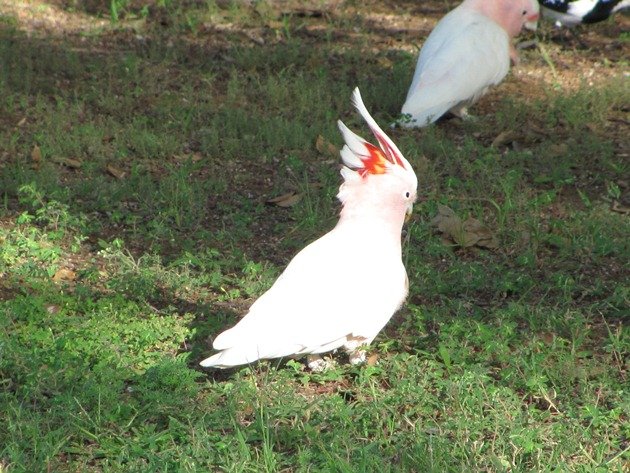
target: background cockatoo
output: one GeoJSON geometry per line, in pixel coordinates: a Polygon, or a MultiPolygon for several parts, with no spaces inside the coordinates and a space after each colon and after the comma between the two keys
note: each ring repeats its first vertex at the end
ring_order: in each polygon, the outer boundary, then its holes
{"type": "Polygon", "coordinates": [[[500,83],[508,72],[511,58],[515,63],[518,57],[510,39],[519,34],[523,26],[535,29],[539,11],[537,0],[466,0],[441,19],[426,40],[420,52],[413,79],[402,109],[403,116],[398,123],[406,127],[422,127],[434,122],[449,111],[458,116],[466,114],[466,107],[478,100],[490,86],[500,83]]]}
{"type": "Polygon", "coordinates": [[[309,368],[322,369],[324,360],[315,355],[341,348],[348,352],[352,363],[364,362],[365,354],[361,348],[370,343],[402,304],[408,292],[408,282],[401,255],[401,232],[406,214],[410,213],[416,197],[417,178],[413,170],[396,146],[371,117],[363,103],[359,90],[355,88],[352,98],[353,104],[368,124],[380,145],[380,149],[353,133],[339,120],[338,125],[346,144],[341,151],[343,183],[337,196],[342,204],[339,221],[331,231],[299,252],[269,290],[256,301],[242,320],[216,337],[212,346],[220,352],[201,362],[201,366],[224,368],[250,363],[260,359],[309,355],[309,368]]]}
{"type": "Polygon", "coordinates": [[[606,20],[615,12],[625,8],[630,8],[630,0],[539,0],[544,16],[553,19],[559,24],[565,26],[573,26],[581,23],[588,24],[595,23],[606,20]]]}

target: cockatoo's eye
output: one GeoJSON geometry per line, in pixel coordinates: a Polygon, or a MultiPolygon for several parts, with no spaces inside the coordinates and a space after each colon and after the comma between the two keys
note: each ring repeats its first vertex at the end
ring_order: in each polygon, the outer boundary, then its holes
{"type": "Polygon", "coordinates": [[[527,15],[527,10],[523,10],[522,13],[523,16],[527,15]]]}
{"type": "Polygon", "coordinates": [[[406,198],[409,198],[410,196],[410,192],[406,192],[405,195],[406,198]]]}

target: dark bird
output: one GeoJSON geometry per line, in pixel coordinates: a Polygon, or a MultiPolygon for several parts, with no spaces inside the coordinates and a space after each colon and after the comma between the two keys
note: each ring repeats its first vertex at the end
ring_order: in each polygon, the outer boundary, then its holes
{"type": "Polygon", "coordinates": [[[586,24],[596,23],[605,20],[615,12],[625,8],[630,7],[630,0],[539,0],[543,12],[543,16],[555,20],[557,24],[570,27],[581,23],[586,24]]]}

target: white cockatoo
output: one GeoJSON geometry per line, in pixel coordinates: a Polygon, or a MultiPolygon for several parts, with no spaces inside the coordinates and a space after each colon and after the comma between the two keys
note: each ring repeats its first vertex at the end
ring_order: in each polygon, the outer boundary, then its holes
{"type": "Polygon", "coordinates": [[[411,85],[402,109],[403,116],[398,123],[406,127],[422,127],[434,122],[449,111],[458,116],[466,116],[466,107],[479,99],[493,85],[500,83],[509,71],[510,59],[517,63],[518,56],[510,40],[520,33],[523,26],[534,30],[538,21],[539,7],[537,0],[466,0],[441,19],[422,46],[411,85]]]}
{"type": "Polygon", "coordinates": [[[363,348],[371,342],[405,300],[408,290],[408,282],[401,254],[401,230],[416,198],[417,178],[409,163],[391,140],[368,113],[357,87],[353,92],[352,101],[380,144],[380,149],[355,134],[339,120],[338,125],[346,144],[340,152],[344,167],[340,170],[344,180],[337,195],[342,204],[339,221],[332,230],[300,251],[292,260],[270,289],[254,302],[242,320],[216,337],[212,346],[220,352],[200,362],[202,366],[224,368],[246,364],[262,359],[308,355],[308,365],[313,369],[322,369],[325,364],[318,354],[342,348],[349,353],[351,363],[360,363],[366,358],[363,348]]]}

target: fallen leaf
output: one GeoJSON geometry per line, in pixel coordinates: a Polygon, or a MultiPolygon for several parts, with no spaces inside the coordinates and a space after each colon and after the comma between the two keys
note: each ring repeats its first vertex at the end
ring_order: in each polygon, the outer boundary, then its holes
{"type": "Polygon", "coordinates": [[[46,306],[46,311],[50,314],[55,314],[59,312],[60,308],[58,305],[51,304],[46,306]]]}
{"type": "Polygon", "coordinates": [[[367,358],[366,362],[367,366],[374,366],[377,364],[378,358],[378,354],[376,353],[374,353],[367,358]]]}
{"type": "Polygon", "coordinates": [[[58,157],[56,157],[51,160],[54,162],[63,165],[72,169],[79,169],[82,165],[82,161],[78,159],[68,158],[58,157]]]}
{"type": "Polygon", "coordinates": [[[337,147],[327,140],[321,135],[318,135],[315,146],[318,151],[322,154],[331,154],[336,156],[338,152],[337,147]]]}
{"type": "Polygon", "coordinates": [[[478,219],[470,218],[463,222],[449,207],[442,205],[438,205],[438,215],[432,219],[431,224],[436,227],[443,235],[447,242],[451,241],[461,247],[464,248],[475,246],[487,248],[498,248],[498,242],[494,234],[483,224],[478,219]]]}
{"type": "Polygon", "coordinates": [[[593,123],[586,123],[586,128],[588,128],[590,132],[597,133],[598,131],[598,127],[593,123]]]}
{"type": "Polygon", "coordinates": [[[491,147],[496,148],[508,143],[512,142],[516,138],[516,134],[510,130],[504,130],[497,135],[491,143],[491,147]]]}
{"type": "Polygon", "coordinates": [[[560,143],[556,144],[552,144],[548,147],[549,153],[550,151],[551,156],[558,157],[563,156],[567,154],[569,150],[567,144],[565,143],[560,143]]]}
{"type": "Polygon", "coordinates": [[[276,20],[272,20],[267,22],[267,26],[271,29],[276,30],[281,30],[285,27],[285,23],[284,23],[281,21],[276,20]]]}
{"type": "Polygon", "coordinates": [[[281,207],[290,207],[294,205],[300,201],[302,197],[302,194],[292,192],[285,194],[265,201],[269,204],[274,204],[281,207]]]}
{"type": "Polygon", "coordinates": [[[184,162],[189,160],[194,163],[198,162],[202,160],[202,156],[200,152],[197,152],[190,154],[174,155],[173,158],[178,161],[180,162],[184,162]]]}
{"type": "Polygon", "coordinates": [[[464,222],[464,229],[467,233],[469,235],[476,238],[475,245],[480,247],[491,248],[498,248],[498,242],[495,236],[486,226],[476,219],[470,218],[464,222]]]}
{"type": "Polygon", "coordinates": [[[52,280],[56,282],[67,281],[74,281],[76,278],[76,273],[73,271],[69,269],[65,268],[61,268],[53,275],[52,280]]]}
{"type": "Polygon", "coordinates": [[[420,157],[416,159],[413,166],[416,171],[418,175],[427,173],[428,171],[431,163],[429,159],[427,159],[425,155],[421,155],[420,157]]]}
{"type": "Polygon", "coordinates": [[[125,172],[119,169],[112,165],[107,165],[106,168],[107,172],[114,177],[118,179],[123,179],[125,175],[125,172]]]}
{"type": "Polygon", "coordinates": [[[260,35],[255,33],[256,32],[245,32],[245,34],[250,40],[259,45],[264,46],[265,42],[264,38],[260,35]]]}
{"type": "Polygon", "coordinates": [[[390,69],[392,68],[394,63],[388,58],[386,57],[382,57],[382,56],[377,58],[377,62],[380,68],[386,69],[390,69]]]}
{"type": "Polygon", "coordinates": [[[439,231],[449,236],[451,236],[461,232],[462,227],[462,223],[460,218],[456,216],[453,210],[446,206],[438,204],[438,214],[432,219],[431,224],[437,227],[439,231]]]}
{"type": "Polygon", "coordinates": [[[543,332],[539,333],[539,336],[544,343],[548,345],[551,345],[554,341],[556,337],[556,335],[552,332],[543,332]]]}
{"type": "Polygon", "coordinates": [[[36,170],[39,168],[42,158],[41,150],[40,149],[38,145],[35,145],[32,150],[31,154],[32,168],[36,170]]]}
{"type": "Polygon", "coordinates": [[[19,121],[16,126],[18,127],[22,127],[26,122],[27,121],[27,117],[26,116],[24,117],[20,120],[19,121]]]}
{"type": "Polygon", "coordinates": [[[611,209],[614,213],[615,212],[623,214],[630,214],[630,206],[623,204],[616,200],[612,202],[611,209]]]}

